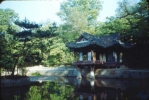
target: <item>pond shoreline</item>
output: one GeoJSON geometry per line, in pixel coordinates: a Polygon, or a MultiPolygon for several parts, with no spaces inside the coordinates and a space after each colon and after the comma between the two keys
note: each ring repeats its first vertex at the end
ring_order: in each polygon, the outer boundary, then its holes
{"type": "MultiPolygon", "coordinates": [[[[119,68],[115,69],[97,69],[94,71],[95,75],[95,78],[108,78],[125,79],[149,79],[149,69],[143,70],[144,69],[140,70],[137,70],[125,68],[119,68]]],[[[55,67],[51,68],[42,66],[29,67],[25,68],[27,69],[27,76],[32,76],[32,73],[38,72],[42,76],[50,76],[67,77],[77,77],[78,73],[78,71],[75,67],[71,66],[67,66],[61,65],[63,66],[55,67]]],[[[88,78],[90,73],[90,70],[88,69],[81,69],[82,78],[83,77],[84,77],[88,78]]]]}
{"type": "MultiPolygon", "coordinates": [[[[95,76],[95,78],[108,78],[125,79],[149,79],[149,69],[137,69],[121,68],[114,68],[116,69],[112,68],[114,69],[98,69],[94,70],[95,76]]],[[[41,76],[58,77],[56,76],[61,77],[75,77],[77,78],[78,73],[79,73],[77,69],[74,67],[70,65],[63,65],[56,67],[47,67],[40,65],[38,66],[36,66],[26,67],[26,72],[27,70],[26,76],[37,76],[33,74],[36,73],[38,73],[38,76],[41,76]]],[[[83,77],[85,78],[89,78],[90,74],[90,69],[81,69],[81,74],[83,79],[83,77]]],[[[21,71],[15,71],[15,74],[20,74],[21,76],[21,71]]],[[[4,77],[4,74],[3,75],[4,77]]]]}

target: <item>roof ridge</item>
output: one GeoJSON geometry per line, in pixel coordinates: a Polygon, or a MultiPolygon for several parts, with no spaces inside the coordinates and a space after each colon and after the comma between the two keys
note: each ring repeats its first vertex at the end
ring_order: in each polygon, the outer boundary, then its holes
{"type": "Polygon", "coordinates": [[[96,38],[98,37],[96,36],[86,32],[83,32],[81,36],[82,36],[90,41],[92,41],[96,38]]]}

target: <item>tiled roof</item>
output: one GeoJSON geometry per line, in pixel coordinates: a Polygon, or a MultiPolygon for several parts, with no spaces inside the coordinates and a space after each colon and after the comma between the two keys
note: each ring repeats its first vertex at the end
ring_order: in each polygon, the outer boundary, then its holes
{"type": "Polygon", "coordinates": [[[69,48],[74,49],[86,47],[91,45],[95,45],[99,46],[103,48],[111,47],[112,46],[119,45],[124,48],[131,48],[132,46],[132,45],[128,43],[124,43],[120,41],[120,34],[117,33],[105,36],[98,37],[84,32],[85,33],[82,33],[81,37],[82,37],[88,40],[88,42],[80,42],[82,43],[72,42],[66,43],[66,46],[69,48]]]}
{"type": "Polygon", "coordinates": [[[72,48],[79,48],[86,47],[92,45],[92,42],[88,42],[78,43],[73,42],[69,42],[65,44],[67,45],[65,46],[72,48]]]}

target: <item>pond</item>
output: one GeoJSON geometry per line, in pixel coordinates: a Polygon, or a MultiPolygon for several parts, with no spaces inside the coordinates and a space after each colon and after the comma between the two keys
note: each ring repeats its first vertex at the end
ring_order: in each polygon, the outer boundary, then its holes
{"type": "Polygon", "coordinates": [[[1,100],[148,100],[149,98],[149,81],[147,80],[128,80],[120,79],[122,80],[114,79],[103,79],[99,78],[93,79],[86,79],[88,78],[79,79],[72,77],[42,77],[43,80],[33,80],[33,78],[36,79],[38,79],[38,77],[32,77],[31,80],[30,86],[17,87],[9,88],[1,88],[1,100]]]}

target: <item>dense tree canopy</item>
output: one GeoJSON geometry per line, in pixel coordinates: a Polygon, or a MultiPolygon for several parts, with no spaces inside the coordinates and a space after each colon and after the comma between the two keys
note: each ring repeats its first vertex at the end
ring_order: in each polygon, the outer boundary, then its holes
{"type": "Polygon", "coordinates": [[[97,23],[96,24],[97,20],[97,16],[98,17],[102,7],[102,2],[99,0],[67,0],[67,1],[62,3],[60,7],[60,13],[59,11],[58,15],[61,19],[62,20],[65,22],[61,27],[62,30],[64,30],[62,34],[67,34],[65,35],[67,39],[71,38],[71,36],[75,39],[75,37],[79,37],[77,36],[81,34],[81,33],[85,31],[86,32],[93,33],[91,34],[95,33],[95,27],[97,23]],[[70,33],[71,35],[69,35],[70,33]]]}
{"type": "Polygon", "coordinates": [[[148,39],[149,35],[149,26],[148,24],[149,20],[149,16],[148,11],[149,11],[147,2],[144,0],[143,0],[139,2],[134,2],[130,0],[123,0],[123,1],[118,3],[119,5],[119,7],[117,9],[117,13],[115,17],[111,17],[106,19],[108,20],[104,23],[100,24],[100,28],[99,26],[97,30],[98,30],[96,34],[106,34],[115,33],[115,32],[119,33],[126,38],[128,38],[125,40],[129,41],[131,39],[129,38],[136,37],[132,40],[134,40],[134,42],[140,42],[135,39],[142,37],[140,38],[146,38],[146,40],[148,39]]]}
{"type": "Polygon", "coordinates": [[[6,33],[9,28],[16,29],[17,29],[17,26],[14,25],[14,23],[17,19],[18,21],[18,17],[19,18],[17,13],[13,10],[9,9],[0,9],[0,20],[1,18],[0,23],[0,32],[3,32],[4,33],[5,31],[6,33]]]}
{"type": "Polygon", "coordinates": [[[13,60],[13,55],[12,55],[14,52],[12,48],[13,48],[16,43],[16,41],[14,41],[14,39],[13,35],[20,30],[18,26],[14,25],[14,23],[18,18],[18,14],[13,11],[14,10],[8,9],[0,9],[0,20],[1,18],[0,23],[0,64],[1,68],[4,67],[6,69],[10,69],[13,65],[14,61],[13,60]]]}
{"type": "MultiPolygon", "coordinates": [[[[12,71],[12,75],[14,75],[14,71],[17,65],[17,68],[22,68],[26,66],[35,65],[41,64],[47,66],[53,66],[62,64],[70,62],[72,62],[73,58],[74,57],[66,57],[71,55],[68,51],[68,50],[65,46],[65,44],[58,34],[59,32],[57,31],[58,27],[55,22],[53,23],[47,22],[42,25],[39,25],[33,22],[31,22],[27,19],[25,18],[24,20],[20,21],[19,19],[12,21],[10,21],[9,27],[2,32],[0,34],[0,64],[1,68],[8,69],[9,69],[12,71]],[[11,26],[17,26],[15,27],[11,28],[13,27],[11,26]],[[15,29],[17,28],[18,30],[15,29]]],[[[7,22],[6,26],[8,24],[7,22]]],[[[0,20],[3,21],[5,20],[0,20]]],[[[23,71],[22,74],[23,76],[23,71]]]]}
{"type": "Polygon", "coordinates": [[[148,4],[145,0],[137,1],[139,2],[135,2],[132,0],[124,0],[120,2],[119,1],[119,6],[117,9],[117,13],[115,17],[108,17],[105,23],[101,23],[97,29],[96,34],[98,35],[102,35],[114,33],[120,33],[122,37],[123,41],[133,43],[134,45],[134,47],[131,52],[129,52],[126,54],[124,55],[127,55],[126,58],[129,62],[128,66],[130,66],[134,68],[144,68],[148,66],[149,65],[148,61],[149,53],[148,54],[149,48],[149,12],[148,4]],[[141,57],[141,61],[140,59],[141,57]]]}

